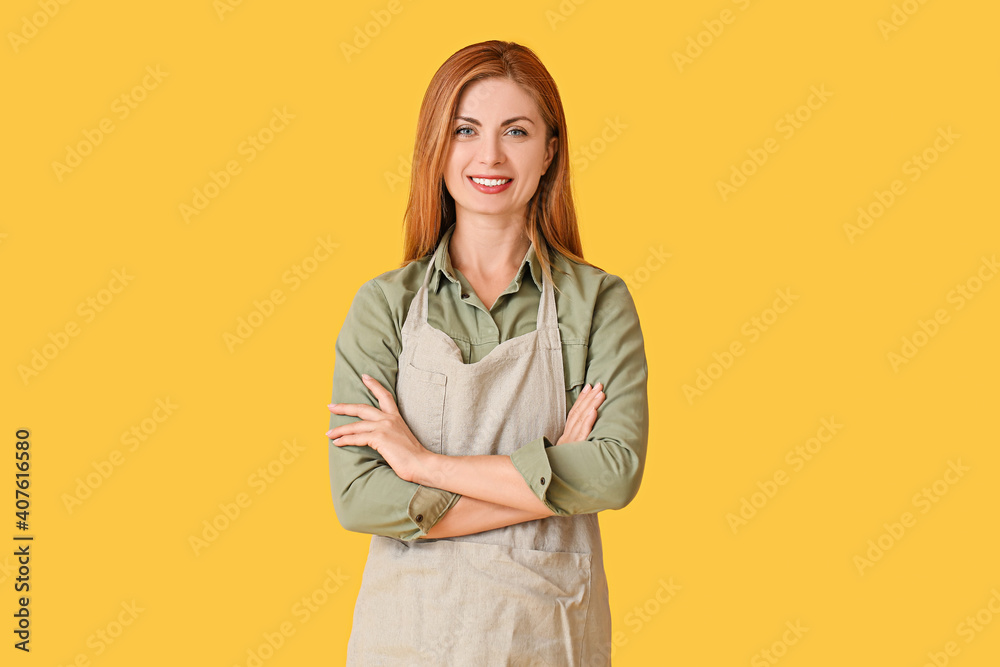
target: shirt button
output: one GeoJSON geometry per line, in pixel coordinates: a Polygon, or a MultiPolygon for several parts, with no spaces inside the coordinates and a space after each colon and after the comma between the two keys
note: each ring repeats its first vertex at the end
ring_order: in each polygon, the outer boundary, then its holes
{"type": "Polygon", "coordinates": [[[543,476],[540,480],[540,482],[543,486],[545,483],[545,479],[543,476]]]}
{"type": "Polygon", "coordinates": [[[422,521],[423,519],[423,515],[421,514],[419,514],[415,517],[415,521],[418,523],[422,521]]]}
{"type": "Polygon", "coordinates": [[[469,294],[464,292],[461,294],[461,298],[465,299],[468,298],[469,298],[469,294]]]}

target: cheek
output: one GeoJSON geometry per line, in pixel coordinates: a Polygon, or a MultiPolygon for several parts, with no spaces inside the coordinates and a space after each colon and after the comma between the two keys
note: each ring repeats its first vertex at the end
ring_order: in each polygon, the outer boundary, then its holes
{"type": "Polygon", "coordinates": [[[457,177],[461,176],[463,170],[468,162],[468,158],[463,150],[461,146],[456,146],[451,149],[446,163],[445,172],[446,174],[457,177]]]}
{"type": "Polygon", "coordinates": [[[545,155],[544,149],[542,149],[537,146],[525,146],[516,157],[521,171],[525,173],[531,173],[540,172],[544,165],[545,155]]]}
{"type": "Polygon", "coordinates": [[[445,187],[452,196],[461,191],[464,178],[463,173],[464,165],[459,161],[457,162],[453,161],[445,167],[444,177],[445,187]]]}
{"type": "Polygon", "coordinates": [[[455,190],[461,187],[464,178],[459,169],[455,169],[446,173],[445,178],[446,185],[449,189],[451,191],[455,190]]]}

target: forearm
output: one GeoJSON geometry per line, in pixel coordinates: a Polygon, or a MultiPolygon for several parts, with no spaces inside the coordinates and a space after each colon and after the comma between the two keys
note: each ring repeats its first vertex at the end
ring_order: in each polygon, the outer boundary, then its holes
{"type": "Polygon", "coordinates": [[[331,445],[331,486],[333,502],[338,520],[345,529],[356,532],[380,535],[403,540],[414,539],[448,512],[449,503],[457,502],[457,496],[436,488],[422,488],[400,479],[390,467],[350,456],[344,449],[331,445]]]}
{"type": "Polygon", "coordinates": [[[537,518],[554,515],[553,511],[543,502],[527,484],[509,456],[502,455],[451,456],[427,453],[416,483],[441,489],[464,496],[531,513],[537,518]]]}
{"type": "Polygon", "coordinates": [[[463,536],[547,517],[553,514],[546,509],[546,513],[528,511],[497,504],[466,496],[461,496],[454,506],[424,535],[419,537],[423,539],[463,536]]]}

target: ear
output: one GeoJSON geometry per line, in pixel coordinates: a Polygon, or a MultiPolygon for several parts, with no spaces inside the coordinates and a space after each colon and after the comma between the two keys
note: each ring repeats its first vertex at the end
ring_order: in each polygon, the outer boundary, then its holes
{"type": "Polygon", "coordinates": [[[544,160],[542,174],[546,173],[555,155],[558,142],[558,137],[553,136],[549,141],[546,150],[546,154],[544,160]]]}

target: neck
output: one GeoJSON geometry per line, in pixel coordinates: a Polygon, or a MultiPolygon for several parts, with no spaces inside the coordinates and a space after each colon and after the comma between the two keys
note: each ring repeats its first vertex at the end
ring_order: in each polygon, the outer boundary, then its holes
{"type": "Polygon", "coordinates": [[[530,247],[530,240],[524,230],[523,222],[516,224],[496,224],[474,220],[458,220],[450,240],[449,249],[452,265],[464,274],[487,277],[508,274],[512,269],[516,270],[530,247]]]}

